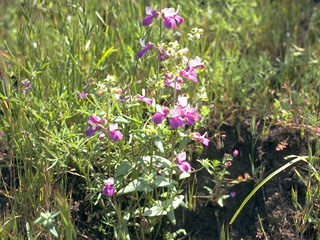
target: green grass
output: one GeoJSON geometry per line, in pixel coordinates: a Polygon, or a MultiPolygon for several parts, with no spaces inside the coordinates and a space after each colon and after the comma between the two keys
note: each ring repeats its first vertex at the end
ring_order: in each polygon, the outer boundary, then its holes
{"type": "MultiPolygon", "coordinates": [[[[111,106],[113,88],[122,88],[125,95],[135,96],[145,90],[147,96],[154,96],[156,101],[166,98],[171,99],[169,91],[158,86],[160,77],[165,73],[158,65],[155,51],[138,61],[135,54],[140,50],[139,39],[147,36],[151,42],[159,41],[159,27],[155,22],[152,29],[140,26],[145,14],[143,1],[87,1],[83,0],[51,1],[16,0],[3,2],[0,11],[0,76],[1,80],[0,99],[0,131],[4,132],[0,145],[6,147],[7,157],[0,160],[0,167],[9,172],[8,177],[0,175],[0,184],[7,206],[0,219],[0,238],[23,239],[28,236],[42,235],[46,239],[54,238],[42,225],[32,224],[43,212],[60,213],[52,220],[61,239],[75,239],[77,226],[73,221],[67,206],[73,205],[72,198],[80,190],[72,186],[83,187],[80,192],[87,207],[85,211],[91,221],[88,227],[108,237],[113,237],[113,221],[126,221],[126,216],[111,217],[110,203],[101,196],[103,180],[125,160],[131,163],[136,162],[141,153],[160,155],[162,151],[153,136],[156,130],[150,126],[152,109],[132,103],[116,103],[111,106]],[[88,127],[87,119],[94,113],[105,115],[110,122],[117,116],[121,116],[120,126],[127,141],[113,144],[109,141],[102,144],[95,138],[84,138],[84,132],[88,127]],[[33,84],[30,92],[21,92],[22,83],[26,78],[33,84]],[[87,100],[78,99],[77,93],[85,90],[91,94],[87,100]],[[102,89],[107,93],[100,96],[96,92],[102,89]]],[[[205,119],[195,127],[200,128],[205,121],[212,122],[235,121],[253,116],[257,119],[267,119],[266,130],[274,123],[300,127],[302,138],[305,131],[313,131],[320,126],[320,53],[319,6],[310,0],[285,0],[281,1],[261,0],[230,0],[194,1],[181,1],[180,15],[186,20],[177,31],[166,31],[162,37],[165,41],[178,39],[180,46],[189,48],[189,56],[199,56],[205,61],[205,69],[199,73],[199,83],[189,83],[190,88],[181,90],[192,99],[192,105],[207,106],[210,111],[205,119]],[[204,28],[204,33],[199,41],[189,42],[186,35],[194,27],[204,28]]],[[[176,136],[164,128],[161,137],[165,147],[163,155],[171,160],[175,140],[181,140],[182,136],[176,136]]],[[[162,8],[169,6],[177,7],[176,1],[162,1],[162,8]]],[[[154,204],[140,199],[136,204],[141,208],[154,204]]],[[[150,199],[161,192],[146,193],[145,199],[150,199]]],[[[133,172],[130,178],[134,179],[142,172],[133,172]]],[[[123,234],[128,231],[123,224],[119,224],[123,234]]],[[[156,220],[154,233],[161,228],[156,220]]],[[[116,203],[125,206],[125,198],[116,203]]],[[[315,186],[311,194],[320,187],[315,186]]]]}

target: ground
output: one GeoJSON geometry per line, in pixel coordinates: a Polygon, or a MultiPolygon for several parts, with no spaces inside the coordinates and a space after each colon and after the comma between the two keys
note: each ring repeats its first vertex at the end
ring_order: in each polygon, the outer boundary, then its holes
{"type": "MultiPolygon", "coordinates": [[[[284,127],[279,124],[271,127],[268,135],[261,137],[261,128],[258,123],[253,134],[250,130],[250,121],[244,121],[234,125],[223,124],[218,131],[225,135],[222,148],[212,142],[208,148],[202,154],[200,158],[221,159],[225,153],[232,154],[234,149],[238,149],[239,154],[228,169],[230,173],[226,178],[235,179],[244,178],[247,172],[251,175],[250,153],[254,155],[256,169],[260,168],[260,174],[259,179],[251,179],[235,185],[229,190],[237,195],[225,201],[224,208],[207,200],[199,200],[195,211],[184,211],[183,218],[178,227],[185,228],[191,235],[191,239],[219,239],[222,225],[228,233],[230,239],[264,239],[258,216],[260,217],[262,225],[269,239],[315,239],[311,229],[302,236],[297,236],[294,221],[298,213],[293,204],[292,189],[297,189],[299,203],[303,206],[306,192],[306,187],[304,183],[298,176],[294,170],[298,170],[302,177],[306,177],[308,170],[305,163],[299,163],[289,168],[277,175],[263,186],[250,200],[232,225],[227,224],[242,202],[253,189],[255,185],[271,173],[288,162],[285,157],[289,155],[308,155],[308,145],[312,147],[311,137],[307,135],[301,136],[301,130],[297,128],[284,127]]],[[[197,186],[199,195],[209,194],[202,186],[210,186],[211,176],[205,173],[198,174],[197,186]]],[[[214,128],[209,135],[213,136],[218,130],[214,128]]]]}

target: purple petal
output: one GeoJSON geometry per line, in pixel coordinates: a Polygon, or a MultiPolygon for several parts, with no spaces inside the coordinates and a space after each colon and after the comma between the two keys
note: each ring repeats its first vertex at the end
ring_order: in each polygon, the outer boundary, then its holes
{"type": "Polygon", "coordinates": [[[155,10],[153,10],[151,14],[153,17],[158,17],[159,16],[159,12],[155,10]]]}
{"type": "Polygon", "coordinates": [[[86,136],[90,137],[91,136],[102,127],[100,126],[90,126],[88,130],[85,132],[86,136]]]}
{"type": "Polygon", "coordinates": [[[209,145],[209,139],[202,137],[204,138],[199,139],[201,143],[202,142],[205,146],[207,146],[209,145]]]}
{"type": "Polygon", "coordinates": [[[236,148],[233,152],[233,156],[236,157],[238,154],[239,153],[237,149],[236,148]]]}
{"type": "Polygon", "coordinates": [[[105,137],[106,133],[106,131],[103,131],[99,136],[100,141],[101,140],[105,137]]]}
{"type": "Polygon", "coordinates": [[[139,58],[139,59],[143,57],[143,55],[145,55],[148,50],[145,48],[143,49],[137,53],[137,58],[139,58]]]}
{"type": "Polygon", "coordinates": [[[150,42],[148,42],[148,43],[142,50],[137,53],[137,56],[139,59],[143,57],[142,56],[146,54],[148,50],[149,51],[152,47],[154,45],[150,42]]]}
{"type": "Polygon", "coordinates": [[[149,15],[147,16],[143,19],[142,24],[144,26],[148,26],[153,22],[154,16],[153,15],[149,15]]]}
{"type": "Polygon", "coordinates": [[[181,24],[185,21],[184,20],[181,16],[177,15],[175,15],[174,18],[179,26],[181,24]]]}
{"type": "Polygon", "coordinates": [[[103,187],[103,191],[104,195],[108,196],[110,197],[114,195],[115,191],[114,187],[112,186],[114,185],[106,185],[103,187]]]}
{"type": "Polygon", "coordinates": [[[88,121],[91,125],[97,124],[101,124],[105,123],[105,119],[101,118],[94,114],[93,114],[88,121]]]}
{"type": "Polygon", "coordinates": [[[122,139],[123,137],[122,133],[118,130],[112,130],[114,131],[110,131],[109,134],[109,135],[112,141],[117,141],[122,139]]]}
{"type": "Polygon", "coordinates": [[[181,117],[173,117],[175,118],[171,118],[170,121],[170,126],[175,129],[179,127],[183,127],[184,123],[184,122],[181,117]]]}
{"type": "Polygon", "coordinates": [[[198,82],[198,79],[196,78],[197,74],[197,71],[193,68],[188,67],[184,70],[180,70],[180,75],[186,78],[195,82],[198,82]]]}
{"type": "Polygon", "coordinates": [[[186,121],[186,124],[189,125],[193,125],[195,123],[195,119],[194,116],[190,115],[188,115],[188,114],[184,116],[186,121]]]}
{"type": "Polygon", "coordinates": [[[173,28],[176,26],[176,22],[174,18],[170,17],[165,17],[163,21],[164,26],[168,29],[173,28]]]}
{"type": "Polygon", "coordinates": [[[191,166],[188,162],[184,161],[179,164],[179,169],[183,172],[187,172],[191,170],[191,166]]]}
{"type": "Polygon", "coordinates": [[[155,113],[152,117],[152,121],[156,124],[159,124],[164,120],[165,116],[165,115],[159,112],[155,113]]]}
{"type": "Polygon", "coordinates": [[[81,99],[85,99],[87,97],[88,93],[87,94],[84,90],[83,92],[79,92],[78,95],[79,98],[81,99]]]}

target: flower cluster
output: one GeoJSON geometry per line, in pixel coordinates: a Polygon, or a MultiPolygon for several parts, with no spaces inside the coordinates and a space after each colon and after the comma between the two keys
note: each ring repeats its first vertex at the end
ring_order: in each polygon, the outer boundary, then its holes
{"type": "Polygon", "coordinates": [[[187,162],[186,161],[186,152],[181,152],[181,154],[180,152],[176,158],[176,161],[181,172],[187,172],[191,170],[191,165],[187,162]]]}
{"type": "MultiPolygon", "coordinates": [[[[99,139],[101,140],[105,137],[106,133],[106,130],[103,130],[103,127],[106,122],[106,120],[97,116],[98,115],[93,114],[88,121],[89,122],[91,126],[87,129],[85,133],[88,137],[93,135],[96,131],[102,130],[100,136],[99,134],[99,139]]],[[[108,127],[110,139],[113,141],[117,141],[122,139],[123,137],[122,133],[118,130],[118,125],[117,123],[113,123],[108,125],[110,126],[108,127]]]]}
{"type": "MultiPolygon", "coordinates": [[[[174,8],[164,8],[161,13],[162,13],[163,21],[164,26],[168,29],[175,28],[177,24],[178,25],[182,24],[184,21],[184,19],[180,16],[178,14],[179,10],[179,6],[176,12],[174,8]]],[[[161,14],[157,11],[152,9],[152,7],[146,7],[146,14],[147,16],[143,19],[142,24],[144,26],[148,26],[152,23],[154,18],[158,17],[161,14]]]]}
{"type": "Polygon", "coordinates": [[[191,107],[187,102],[187,97],[183,96],[179,96],[176,104],[173,109],[169,110],[169,109],[165,107],[161,107],[158,112],[153,115],[152,119],[155,124],[160,124],[164,119],[167,114],[169,114],[170,118],[169,122],[171,127],[175,129],[179,127],[183,127],[185,122],[188,125],[192,125],[196,122],[194,121],[199,121],[201,120],[201,116],[197,113],[197,111],[196,107],[191,107]]]}
{"type": "MultiPolygon", "coordinates": [[[[175,28],[177,24],[178,25],[182,24],[185,20],[180,16],[178,14],[179,10],[179,6],[176,12],[174,8],[164,8],[161,12],[161,13],[155,10],[153,10],[151,6],[147,6],[149,7],[146,7],[146,17],[143,19],[142,24],[144,26],[149,26],[153,21],[153,19],[161,15],[163,19],[163,23],[166,28],[168,29],[175,28]]],[[[142,48],[137,54],[137,58],[141,59],[149,50],[153,48],[154,44],[150,42],[149,41],[146,45],[145,43],[145,39],[140,39],[139,41],[142,48]]],[[[161,47],[158,48],[159,54],[159,60],[162,61],[166,59],[168,55],[166,51],[161,47]]]]}

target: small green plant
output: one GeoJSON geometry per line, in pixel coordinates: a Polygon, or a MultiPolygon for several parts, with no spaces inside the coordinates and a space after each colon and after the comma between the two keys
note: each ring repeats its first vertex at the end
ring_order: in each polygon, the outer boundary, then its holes
{"type": "Polygon", "coordinates": [[[57,212],[53,213],[49,212],[42,212],[38,218],[32,223],[35,224],[41,224],[43,228],[55,237],[58,238],[58,233],[55,227],[54,222],[54,218],[58,216],[60,214],[58,210],[57,212]]]}
{"type": "MultiPolygon", "coordinates": [[[[234,149],[233,156],[232,155],[228,154],[225,154],[222,160],[223,161],[215,160],[211,160],[207,159],[197,160],[202,164],[202,168],[206,169],[210,174],[213,178],[212,181],[214,185],[212,189],[210,187],[204,186],[204,187],[209,193],[209,197],[210,201],[215,202],[221,207],[225,206],[224,205],[224,200],[230,197],[235,197],[235,192],[228,193],[226,192],[228,188],[229,182],[225,180],[225,177],[230,174],[227,170],[228,167],[232,165],[232,163],[233,157],[238,155],[238,150],[234,149]]],[[[198,198],[207,198],[207,196],[195,196],[198,198]]],[[[200,168],[198,171],[201,170],[200,168]]]]}

